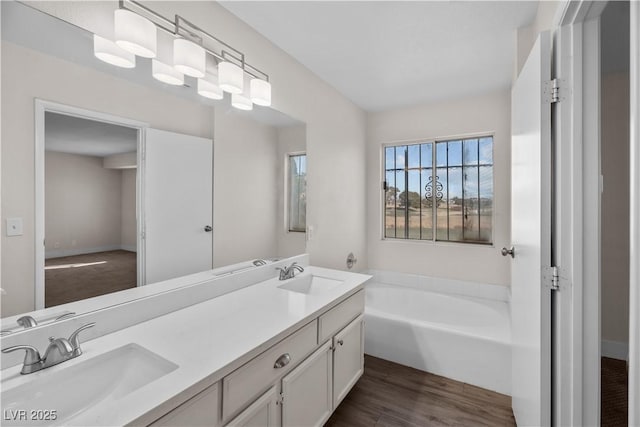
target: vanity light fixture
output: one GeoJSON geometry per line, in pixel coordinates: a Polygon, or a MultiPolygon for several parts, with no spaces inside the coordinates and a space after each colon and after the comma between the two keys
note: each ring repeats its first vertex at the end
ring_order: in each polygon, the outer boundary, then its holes
{"type": "Polygon", "coordinates": [[[93,36],[94,46],[94,54],[98,59],[115,66],[125,68],[134,68],[136,64],[136,59],[135,55],[123,49],[114,42],[110,40],[94,34],[93,36]]]}
{"type": "Polygon", "coordinates": [[[250,98],[244,93],[233,93],[231,102],[232,106],[240,110],[249,111],[253,109],[253,104],[250,98]]]}
{"type": "Polygon", "coordinates": [[[157,50],[157,32],[155,24],[144,17],[129,10],[120,8],[114,12],[114,31],[116,44],[126,50],[136,55],[149,58],[155,58],[157,50]]]}
{"type": "Polygon", "coordinates": [[[232,94],[231,101],[231,105],[235,108],[240,110],[249,111],[253,109],[253,102],[251,101],[250,90],[250,83],[247,78],[245,82],[244,81],[244,86],[245,90],[243,92],[239,93],[232,94]]]}
{"type": "Polygon", "coordinates": [[[118,0],[119,7],[114,13],[115,46],[109,46],[98,36],[94,36],[94,53],[100,59],[118,66],[135,66],[135,55],[152,59],[152,77],[169,84],[190,86],[184,84],[184,75],[197,78],[197,89],[199,94],[211,99],[220,99],[224,97],[223,91],[233,94],[232,105],[237,108],[250,111],[254,105],[271,106],[271,85],[267,74],[246,62],[244,54],[230,45],[176,14],[174,19],[169,19],[136,0],[118,0]],[[169,65],[156,59],[158,48],[157,30],[161,30],[173,37],[173,63],[169,65]],[[217,78],[207,73],[207,54],[219,64],[217,78]]]}
{"type": "Polygon", "coordinates": [[[252,102],[257,105],[264,106],[271,106],[271,84],[264,80],[257,78],[253,78],[250,82],[250,97],[252,102]]]}
{"type": "Polygon", "coordinates": [[[192,77],[201,78],[205,76],[206,56],[205,50],[202,47],[191,41],[183,38],[178,38],[174,40],[173,50],[174,64],[174,68],[180,72],[192,77]]]}
{"type": "Polygon", "coordinates": [[[167,84],[179,86],[184,84],[184,75],[169,65],[155,59],[152,59],[152,76],[156,79],[167,84]]]}
{"type": "Polygon", "coordinates": [[[223,91],[217,83],[217,76],[212,75],[208,74],[203,78],[198,79],[197,84],[197,90],[198,94],[204,97],[215,100],[219,100],[223,99],[224,95],[223,91]]]}
{"type": "Polygon", "coordinates": [[[234,94],[239,94],[243,92],[244,86],[244,74],[242,68],[231,62],[225,61],[218,64],[218,82],[220,87],[225,91],[234,94]]]}

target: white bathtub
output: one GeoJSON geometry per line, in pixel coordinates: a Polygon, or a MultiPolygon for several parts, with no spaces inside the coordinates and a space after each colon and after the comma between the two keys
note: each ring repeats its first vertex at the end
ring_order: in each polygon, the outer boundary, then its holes
{"type": "Polygon", "coordinates": [[[372,282],[366,285],[365,322],[365,350],[367,354],[509,395],[511,384],[511,348],[509,307],[506,301],[494,300],[432,292],[411,287],[372,282]]]}

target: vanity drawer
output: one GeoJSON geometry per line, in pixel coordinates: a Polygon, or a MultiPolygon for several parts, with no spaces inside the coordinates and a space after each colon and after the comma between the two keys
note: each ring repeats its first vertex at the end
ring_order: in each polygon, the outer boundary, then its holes
{"type": "Polygon", "coordinates": [[[361,290],[356,293],[324,314],[319,317],[319,343],[322,343],[348,324],[350,322],[364,312],[365,294],[364,290],[361,290]]]}
{"type": "Polygon", "coordinates": [[[314,320],[227,376],[223,380],[222,418],[226,420],[235,415],[256,397],[267,389],[280,377],[289,371],[314,350],[317,345],[317,321],[314,320]],[[282,367],[275,367],[277,361],[281,363],[282,367]]]}

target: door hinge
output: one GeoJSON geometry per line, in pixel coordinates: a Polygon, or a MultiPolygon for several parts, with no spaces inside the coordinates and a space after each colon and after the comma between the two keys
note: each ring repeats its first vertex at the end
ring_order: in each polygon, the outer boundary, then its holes
{"type": "Polygon", "coordinates": [[[382,186],[382,188],[385,192],[388,191],[388,185],[386,181],[383,181],[382,186]]]}
{"type": "Polygon", "coordinates": [[[562,271],[559,267],[555,266],[549,267],[542,267],[542,275],[543,287],[551,290],[560,291],[564,289],[568,283],[567,282],[566,278],[563,278],[562,271]]]}
{"type": "Polygon", "coordinates": [[[543,82],[543,98],[545,102],[553,104],[564,100],[564,80],[555,78],[549,81],[543,82]]]}
{"type": "Polygon", "coordinates": [[[278,405],[282,405],[284,401],[284,393],[282,392],[280,392],[278,397],[276,401],[277,406],[278,405]]]}

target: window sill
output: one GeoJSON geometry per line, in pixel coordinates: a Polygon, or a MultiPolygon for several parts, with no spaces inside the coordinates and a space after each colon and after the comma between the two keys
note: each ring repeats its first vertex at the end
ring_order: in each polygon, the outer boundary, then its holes
{"type": "Polygon", "coordinates": [[[426,240],[410,239],[406,239],[386,238],[384,237],[379,240],[382,242],[393,244],[427,245],[431,246],[454,247],[463,248],[467,247],[472,248],[481,248],[492,249],[492,250],[496,248],[495,243],[471,243],[473,242],[466,243],[456,242],[438,241],[426,240]]]}

